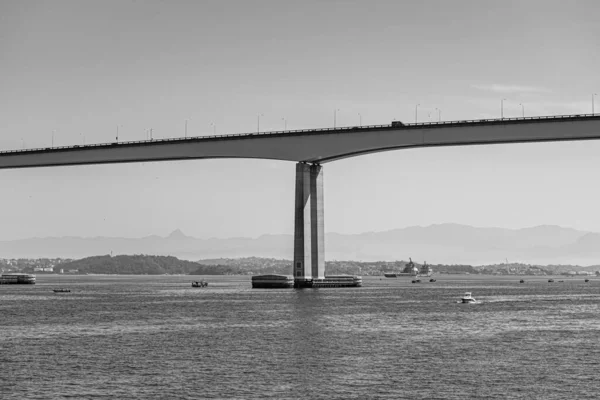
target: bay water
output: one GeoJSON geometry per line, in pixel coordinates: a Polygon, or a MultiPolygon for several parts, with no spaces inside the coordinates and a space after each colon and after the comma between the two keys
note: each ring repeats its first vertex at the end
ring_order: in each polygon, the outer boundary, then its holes
{"type": "Polygon", "coordinates": [[[291,289],[251,289],[250,276],[75,276],[37,275],[37,285],[0,285],[0,399],[474,399],[591,399],[600,397],[600,279],[585,283],[583,277],[554,277],[555,283],[548,283],[548,277],[522,277],[512,276],[439,275],[436,282],[413,283],[405,278],[363,277],[363,288],[291,289]],[[459,304],[460,297],[469,290],[478,304],[459,304]],[[191,288],[191,280],[209,280],[207,288],[191,288]],[[53,293],[52,288],[70,287],[71,293],[53,293]]]}

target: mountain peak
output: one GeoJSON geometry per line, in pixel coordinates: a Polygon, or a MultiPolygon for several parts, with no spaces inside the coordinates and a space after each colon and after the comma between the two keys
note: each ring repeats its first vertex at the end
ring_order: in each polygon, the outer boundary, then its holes
{"type": "Polygon", "coordinates": [[[180,230],[180,229],[176,229],[167,236],[168,239],[183,239],[188,237],[180,230]]]}

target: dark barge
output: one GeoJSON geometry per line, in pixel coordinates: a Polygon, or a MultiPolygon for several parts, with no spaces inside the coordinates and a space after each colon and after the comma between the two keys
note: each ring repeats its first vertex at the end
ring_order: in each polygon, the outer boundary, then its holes
{"type": "Polygon", "coordinates": [[[294,278],[293,276],[283,275],[261,275],[252,277],[252,288],[328,288],[351,287],[362,287],[362,277],[357,276],[345,275],[325,276],[327,277],[321,279],[309,278],[294,278]]]}
{"type": "Polygon", "coordinates": [[[0,276],[0,284],[36,284],[36,276],[31,274],[21,273],[5,273],[0,276]]]}
{"type": "Polygon", "coordinates": [[[252,277],[252,288],[292,288],[294,285],[294,279],[292,276],[282,275],[258,275],[252,277]]]}

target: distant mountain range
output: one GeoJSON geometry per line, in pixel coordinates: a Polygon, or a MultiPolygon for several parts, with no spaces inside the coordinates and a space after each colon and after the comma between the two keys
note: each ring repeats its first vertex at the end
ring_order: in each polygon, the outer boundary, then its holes
{"type": "MultiPolygon", "coordinates": [[[[416,226],[380,232],[349,234],[327,233],[325,240],[326,260],[394,261],[412,259],[416,261],[443,264],[469,264],[473,265],[494,264],[506,261],[545,265],[552,264],[600,265],[600,233],[588,232],[573,229],[547,225],[521,229],[483,228],[457,224],[439,224],[425,227],[416,226]]],[[[140,238],[96,237],[55,237],[0,241],[0,258],[30,258],[49,257],[78,258],[108,254],[136,254],[169,255],[188,260],[213,258],[264,257],[291,259],[293,255],[293,235],[264,235],[257,238],[197,239],[176,230],[167,237],[151,236],[140,238]]]]}

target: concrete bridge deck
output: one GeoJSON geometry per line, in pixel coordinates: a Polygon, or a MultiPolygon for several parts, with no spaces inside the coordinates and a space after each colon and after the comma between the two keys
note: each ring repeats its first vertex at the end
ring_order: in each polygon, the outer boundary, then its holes
{"type": "Polygon", "coordinates": [[[556,116],[455,121],[404,124],[398,121],[385,125],[363,126],[237,134],[226,135],[105,143],[6,151],[0,152],[0,169],[96,164],[227,158],[258,158],[322,164],[345,158],[384,151],[421,147],[533,142],[600,139],[600,114],[556,116]]]}

